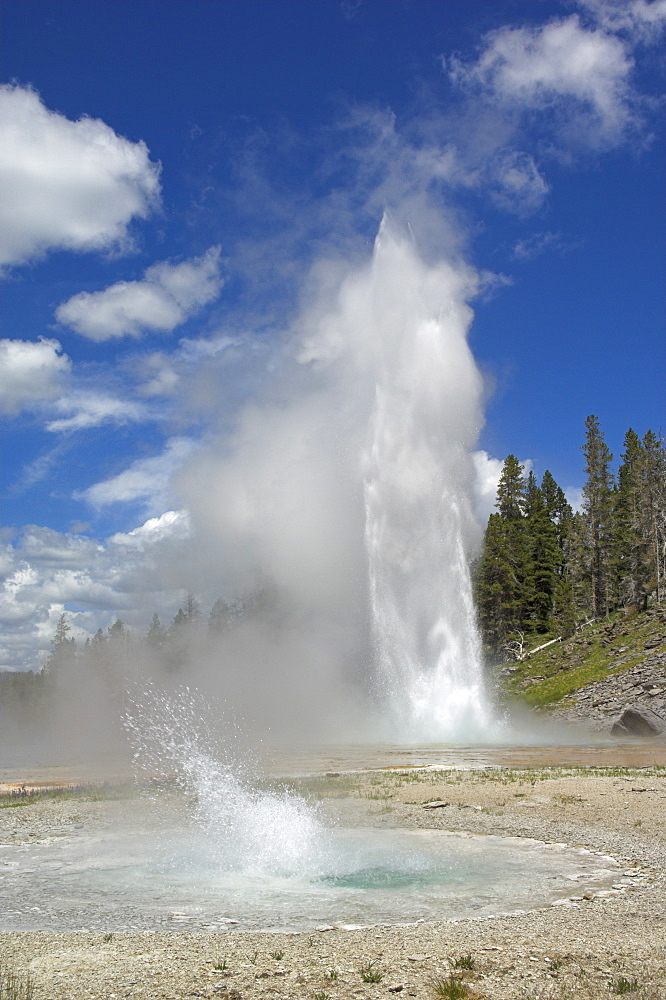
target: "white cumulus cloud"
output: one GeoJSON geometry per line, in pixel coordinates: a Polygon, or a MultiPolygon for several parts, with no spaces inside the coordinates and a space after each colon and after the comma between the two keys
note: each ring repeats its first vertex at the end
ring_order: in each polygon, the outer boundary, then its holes
{"type": "Polygon", "coordinates": [[[61,353],[61,345],[57,340],[41,338],[36,342],[17,340],[0,339],[0,414],[13,415],[38,403],[53,400],[62,392],[62,378],[69,373],[71,365],[70,359],[61,353]]]}
{"type": "Polygon", "coordinates": [[[33,89],[14,85],[2,85],[0,89],[0,265],[20,264],[57,248],[79,251],[92,251],[129,245],[128,226],[133,218],[146,218],[158,204],[160,196],[159,165],[151,162],[145,143],[131,141],[117,134],[101,120],[88,118],[73,121],[47,108],[33,89]]]}
{"type": "Polygon", "coordinates": [[[118,616],[142,632],[146,631],[153,611],[158,607],[161,613],[172,614],[182,599],[182,588],[170,567],[183,566],[189,533],[189,521],[186,511],[168,511],[123,535],[119,534],[103,541],[29,524],[14,542],[0,548],[0,669],[39,669],[44,664],[59,616],[66,610],[73,634],[80,641],[100,628],[105,628],[118,616]],[[74,603],[76,610],[67,607],[74,603]]]}
{"type": "Polygon", "coordinates": [[[474,496],[475,506],[480,521],[485,525],[494,508],[498,485],[504,462],[500,459],[494,458],[483,450],[476,450],[472,455],[475,476],[474,483],[474,496]]]}
{"type": "Polygon", "coordinates": [[[57,320],[81,335],[98,342],[125,336],[138,337],[145,331],[171,331],[218,296],[223,283],[220,271],[220,246],[214,246],[200,257],[174,264],[159,262],[148,268],[140,281],[121,281],[97,292],[81,292],[60,305],[55,312],[57,320]]]}
{"type": "Polygon", "coordinates": [[[170,510],[159,516],[150,518],[140,526],[126,533],[117,533],[108,539],[110,545],[122,546],[142,552],[151,549],[160,544],[165,540],[188,538],[192,532],[190,516],[187,510],[170,510]]]}

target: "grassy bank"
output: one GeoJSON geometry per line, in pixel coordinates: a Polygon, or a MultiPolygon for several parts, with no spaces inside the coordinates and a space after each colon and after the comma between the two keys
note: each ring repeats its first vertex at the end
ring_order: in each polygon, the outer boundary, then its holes
{"type": "MultiPolygon", "coordinates": [[[[532,707],[551,706],[588,684],[628,670],[642,663],[647,656],[666,651],[666,604],[662,604],[646,612],[632,612],[620,611],[592,623],[571,638],[555,643],[519,662],[508,664],[499,670],[499,683],[503,693],[532,707]]],[[[534,637],[534,646],[556,636],[534,637]]],[[[529,636],[524,648],[530,648],[529,636]]]]}

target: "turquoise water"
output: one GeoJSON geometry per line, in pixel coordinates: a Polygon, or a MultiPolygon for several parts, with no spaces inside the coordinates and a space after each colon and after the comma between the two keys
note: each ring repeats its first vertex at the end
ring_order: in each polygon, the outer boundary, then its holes
{"type": "Polygon", "coordinates": [[[343,927],[484,916],[531,909],[611,887],[622,876],[613,859],[589,852],[523,839],[466,835],[437,831],[363,828],[332,830],[324,851],[296,871],[225,862],[225,852],[194,830],[163,830],[157,838],[155,831],[82,834],[31,845],[0,845],[0,928],[4,930],[54,930],[205,929],[307,931],[326,925],[343,927]]]}

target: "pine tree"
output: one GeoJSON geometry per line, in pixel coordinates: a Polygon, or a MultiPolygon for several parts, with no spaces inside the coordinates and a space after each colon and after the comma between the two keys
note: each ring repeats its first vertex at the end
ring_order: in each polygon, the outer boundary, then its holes
{"type": "Polygon", "coordinates": [[[150,626],[146,638],[146,642],[150,648],[157,651],[163,647],[166,638],[166,634],[164,629],[161,624],[159,616],[156,611],[152,617],[150,626]]]}
{"type": "Polygon", "coordinates": [[[97,649],[101,648],[105,646],[108,640],[106,635],[100,627],[90,641],[90,644],[93,649],[97,649]]]}
{"type": "Polygon", "coordinates": [[[191,647],[192,635],[192,629],[191,624],[183,608],[179,608],[167,631],[165,644],[166,660],[167,666],[173,670],[179,669],[184,665],[191,647]]]}
{"type": "Polygon", "coordinates": [[[499,651],[513,634],[519,629],[521,622],[522,603],[518,596],[522,588],[516,577],[507,523],[499,513],[490,515],[485,537],[483,553],[478,567],[476,589],[476,602],[480,628],[486,644],[494,651],[499,651]]]}
{"type": "Polygon", "coordinates": [[[199,622],[201,619],[201,606],[199,601],[193,593],[189,592],[186,598],[185,604],[183,609],[186,620],[191,623],[199,622]]]}
{"type": "Polygon", "coordinates": [[[557,577],[553,598],[552,623],[557,634],[566,637],[573,635],[576,629],[576,604],[574,591],[569,574],[565,572],[557,577]]]}
{"type": "Polygon", "coordinates": [[[67,614],[63,612],[59,618],[51,644],[51,649],[44,668],[45,673],[54,675],[61,674],[72,667],[75,661],[76,649],[74,638],[68,638],[71,627],[68,620],[67,614]]]}
{"type": "Polygon", "coordinates": [[[590,544],[589,579],[592,616],[597,618],[610,612],[615,582],[613,575],[613,496],[614,482],[610,466],[613,457],[605,443],[596,416],[590,415],[586,420],[586,440],[582,448],[585,458],[586,481],[583,488],[583,513],[587,523],[590,544]]]}
{"type": "Polygon", "coordinates": [[[524,468],[513,454],[505,460],[498,485],[496,503],[498,513],[491,515],[485,535],[484,551],[478,567],[476,591],[480,627],[486,643],[497,652],[513,633],[522,628],[526,609],[525,581],[526,573],[526,561],[524,527],[525,488],[524,468]]]}
{"type": "Polygon", "coordinates": [[[128,631],[124,623],[120,619],[116,619],[116,621],[107,629],[110,642],[118,646],[122,645],[125,646],[129,635],[128,631]]]}
{"type": "Polygon", "coordinates": [[[589,526],[586,518],[582,512],[575,512],[572,518],[565,542],[564,554],[565,560],[565,572],[570,584],[576,618],[586,620],[593,615],[592,608],[592,598],[590,584],[590,554],[591,548],[589,526]]]}
{"type": "Polygon", "coordinates": [[[548,515],[542,492],[537,483],[534,473],[530,472],[527,483],[525,497],[525,587],[526,609],[537,630],[543,632],[547,631],[553,608],[553,599],[558,571],[562,561],[562,556],[558,541],[556,528],[548,515]]]}
{"type": "Polygon", "coordinates": [[[524,476],[524,467],[512,453],[505,460],[499,480],[495,505],[503,518],[509,521],[518,522],[522,520],[524,513],[526,483],[524,476]]]}
{"type": "Polygon", "coordinates": [[[650,532],[645,530],[646,526],[642,481],[646,463],[644,449],[637,434],[630,428],[625,435],[622,461],[618,470],[618,479],[615,494],[615,542],[622,603],[628,602],[637,606],[644,606],[647,599],[650,553],[650,532]]]}
{"type": "Polygon", "coordinates": [[[559,546],[564,551],[567,534],[570,528],[573,515],[573,511],[565,496],[563,491],[556,482],[550,471],[546,470],[542,478],[541,491],[547,513],[552,523],[556,526],[559,546]]]}
{"type": "Polygon", "coordinates": [[[666,580],[666,451],[663,438],[658,438],[650,429],[643,438],[644,460],[641,478],[641,505],[645,515],[642,530],[642,534],[645,541],[649,540],[650,556],[649,588],[654,590],[657,601],[663,600],[666,580]]]}

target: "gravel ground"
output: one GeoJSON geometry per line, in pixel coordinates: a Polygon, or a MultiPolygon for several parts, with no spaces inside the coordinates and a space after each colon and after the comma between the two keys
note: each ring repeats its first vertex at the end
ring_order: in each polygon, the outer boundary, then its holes
{"type": "MultiPolygon", "coordinates": [[[[123,997],[149,998],[221,997],[230,1000],[306,998],[317,1000],[387,997],[391,993],[424,998],[466,996],[496,1000],[590,1000],[628,993],[637,1000],[663,1000],[666,996],[666,772],[662,769],[548,769],[528,770],[377,772],[323,776],[299,782],[299,788],[350,824],[427,828],[532,838],[605,852],[622,863],[618,889],[511,916],[356,929],[322,929],[304,934],[153,932],[6,932],[0,935],[1,962],[20,977],[30,977],[34,1000],[106,1000],[123,997]]],[[[117,827],[134,803],[119,800],[95,801],[74,797],[34,802],[25,807],[0,809],[0,844],[23,844],[117,827]]]]}

